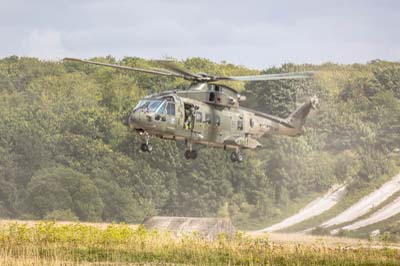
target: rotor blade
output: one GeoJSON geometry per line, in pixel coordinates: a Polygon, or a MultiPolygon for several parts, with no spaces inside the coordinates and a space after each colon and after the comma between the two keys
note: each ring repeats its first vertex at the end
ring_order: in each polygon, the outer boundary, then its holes
{"type": "Polygon", "coordinates": [[[164,67],[170,69],[175,72],[185,76],[190,77],[194,79],[202,78],[202,77],[193,73],[189,72],[189,71],[182,68],[175,64],[175,61],[171,60],[155,60],[155,61],[164,67]]]}
{"type": "Polygon", "coordinates": [[[289,73],[269,74],[260,75],[248,76],[242,76],[222,77],[216,77],[217,80],[222,80],[243,81],[261,81],[274,80],[295,79],[303,79],[312,77],[315,73],[316,72],[309,71],[307,72],[293,72],[289,73]]]}
{"type": "Polygon", "coordinates": [[[63,61],[72,61],[82,63],[91,64],[96,65],[109,67],[119,69],[134,71],[151,74],[170,76],[176,77],[185,78],[183,75],[176,73],[171,72],[167,70],[153,70],[138,68],[130,67],[126,66],[116,65],[98,62],[73,58],[64,58],[63,61]]]}

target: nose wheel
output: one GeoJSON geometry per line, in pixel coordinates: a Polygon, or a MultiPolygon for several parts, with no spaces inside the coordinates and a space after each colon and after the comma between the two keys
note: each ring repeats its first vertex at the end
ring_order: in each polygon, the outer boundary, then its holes
{"type": "Polygon", "coordinates": [[[188,149],[185,151],[184,155],[187,160],[191,160],[189,159],[195,160],[197,158],[198,154],[196,150],[193,150],[192,143],[186,140],[185,143],[188,149]]]}
{"type": "Polygon", "coordinates": [[[140,149],[144,152],[148,152],[151,153],[153,149],[153,147],[151,143],[147,143],[146,145],[146,143],[142,143],[140,148],[142,148],[140,149]]]}
{"type": "Polygon", "coordinates": [[[184,155],[186,159],[190,160],[191,159],[193,160],[197,158],[197,154],[198,155],[196,150],[186,150],[184,155]]]}
{"type": "Polygon", "coordinates": [[[145,143],[142,143],[140,147],[143,152],[147,152],[151,153],[153,149],[153,147],[151,143],[149,141],[150,136],[149,135],[147,132],[140,133],[141,137],[142,136],[144,135],[145,143]]]}
{"type": "Polygon", "coordinates": [[[230,158],[232,162],[236,162],[241,163],[244,159],[243,154],[239,151],[241,150],[237,150],[233,152],[232,151],[230,158]]]}

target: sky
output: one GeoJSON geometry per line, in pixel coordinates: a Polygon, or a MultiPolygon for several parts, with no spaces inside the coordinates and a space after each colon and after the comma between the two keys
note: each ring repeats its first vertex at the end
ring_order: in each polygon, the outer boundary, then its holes
{"type": "Polygon", "coordinates": [[[13,55],[37,57],[48,60],[59,60],[65,57],[91,58],[89,57],[111,55],[119,59],[125,56],[134,56],[152,59],[171,57],[181,60],[190,57],[205,57],[217,62],[225,61],[253,68],[262,69],[287,63],[309,63],[318,64],[327,62],[342,63],[362,63],[377,59],[393,61],[400,61],[400,0],[332,0],[328,1],[306,0],[301,1],[277,0],[199,0],[195,1],[183,0],[38,0],[0,0],[0,58],[13,55]]]}

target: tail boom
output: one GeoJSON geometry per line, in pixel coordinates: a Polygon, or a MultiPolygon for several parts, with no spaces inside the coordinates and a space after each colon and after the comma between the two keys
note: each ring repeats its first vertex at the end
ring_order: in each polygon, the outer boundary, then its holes
{"type": "Polygon", "coordinates": [[[294,129],[299,132],[299,134],[303,133],[303,127],[306,121],[306,119],[312,109],[316,109],[318,107],[319,103],[318,99],[316,96],[312,96],[307,102],[305,102],[299,106],[296,110],[285,119],[287,123],[291,125],[294,129]]]}

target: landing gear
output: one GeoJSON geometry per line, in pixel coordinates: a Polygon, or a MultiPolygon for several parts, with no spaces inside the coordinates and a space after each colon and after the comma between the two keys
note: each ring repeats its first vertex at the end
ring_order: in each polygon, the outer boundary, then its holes
{"type": "Polygon", "coordinates": [[[244,158],[242,154],[238,148],[236,151],[232,152],[230,158],[232,162],[236,162],[240,163],[242,162],[244,158]]]}
{"type": "Polygon", "coordinates": [[[188,151],[187,149],[184,154],[185,158],[189,160],[191,159],[193,160],[197,158],[197,154],[198,155],[196,150],[193,150],[192,143],[191,143],[187,141],[185,142],[187,147],[188,147],[188,151]]]}
{"type": "Polygon", "coordinates": [[[191,159],[193,160],[197,158],[197,151],[195,150],[186,150],[184,155],[186,159],[190,160],[191,159]]]}
{"type": "Polygon", "coordinates": [[[143,134],[141,133],[140,135],[144,135],[145,141],[145,143],[142,143],[140,147],[143,152],[147,152],[151,153],[153,149],[153,147],[151,143],[149,141],[150,136],[149,135],[147,132],[143,132],[143,134]]]}
{"type": "Polygon", "coordinates": [[[153,149],[152,145],[151,143],[147,143],[146,145],[146,143],[142,143],[141,145],[141,149],[143,152],[147,152],[151,153],[153,149]]]}

